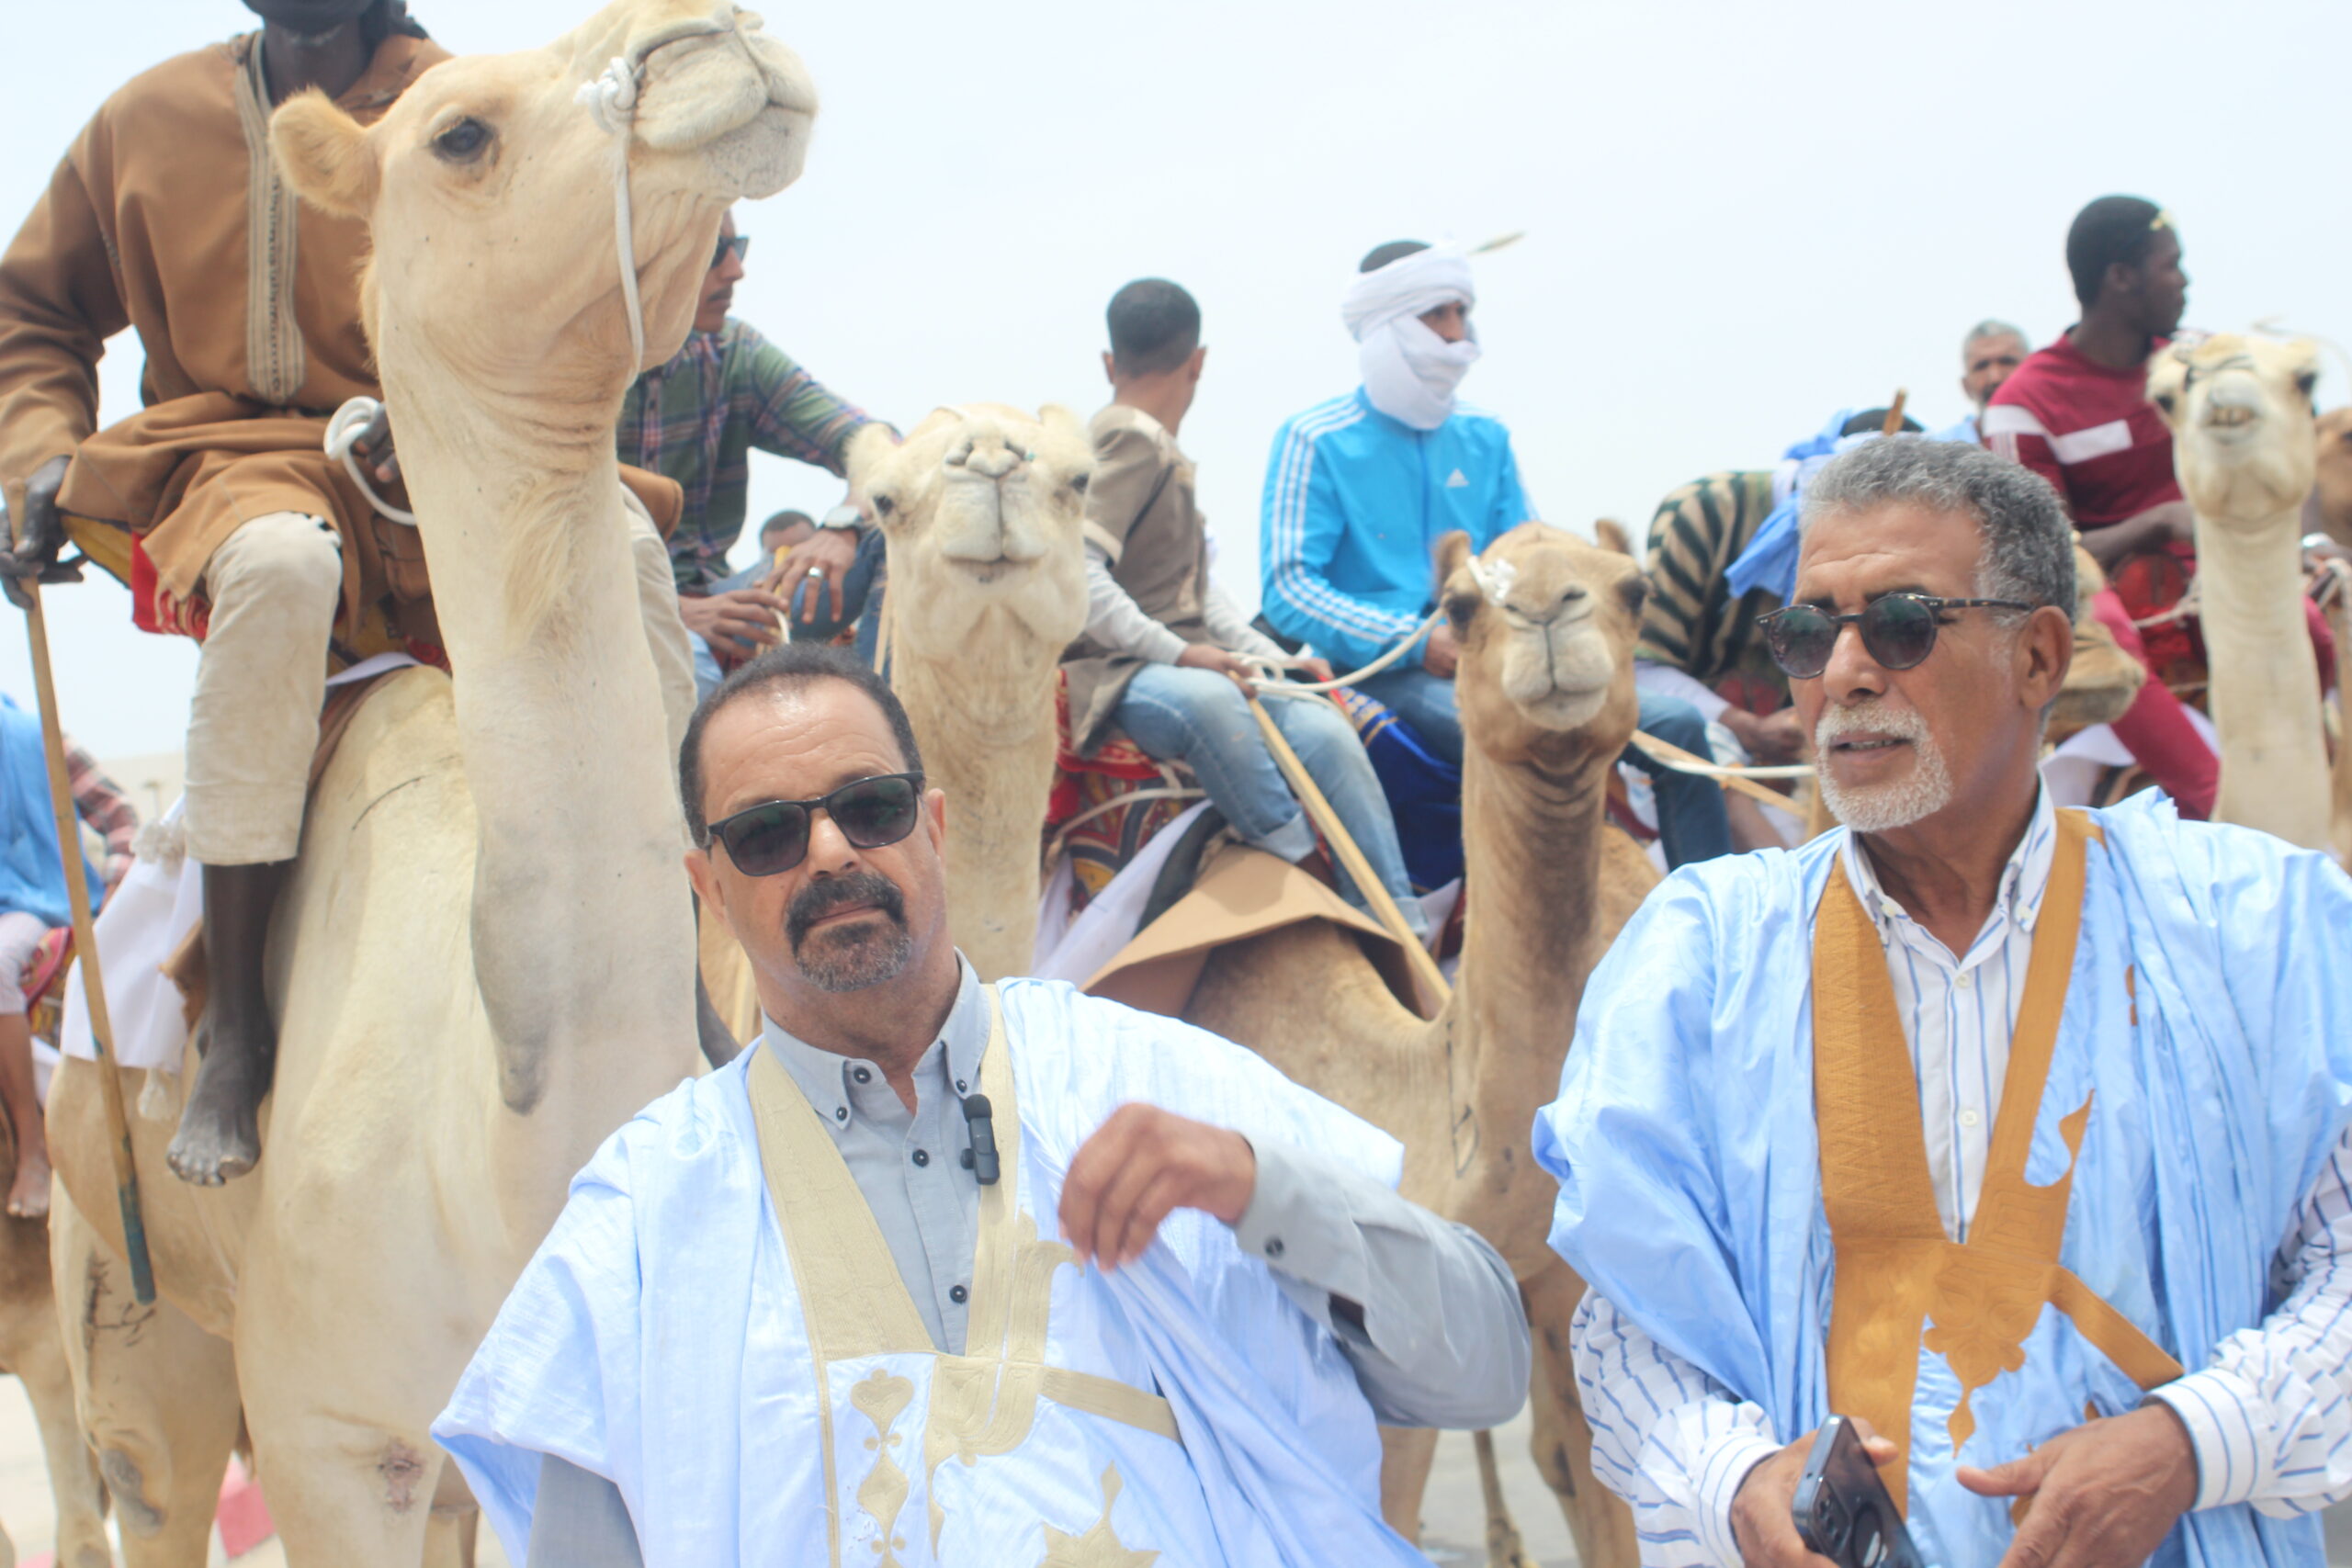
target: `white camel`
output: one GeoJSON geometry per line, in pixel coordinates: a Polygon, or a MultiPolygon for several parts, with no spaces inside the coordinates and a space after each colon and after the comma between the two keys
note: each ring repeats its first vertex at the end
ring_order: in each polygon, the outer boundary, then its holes
{"type": "Polygon", "coordinates": [[[2301,541],[2304,503],[2313,488],[2316,446],[2312,396],[2319,367],[2312,344],[2220,334],[2158,352],[2150,365],[2149,395],[2174,431],[2176,470],[2196,516],[2199,612],[2210,671],[2209,706],[2219,735],[2222,766],[2214,813],[2216,819],[2259,828],[2303,847],[2326,850],[2332,840],[2331,782],[2324,733],[2319,674],[2306,637],[2301,541]]]}
{"type": "Polygon", "coordinates": [[[1057,747],[1055,692],[1058,660],[1082,626],[1086,604],[1081,538],[1091,455],[1083,429],[1067,410],[1049,406],[1034,416],[998,404],[937,410],[896,447],[880,438],[861,442],[850,457],[886,537],[889,562],[889,672],[935,783],[944,789],[956,823],[948,849],[952,930],[958,946],[987,979],[1028,973],[1036,927],[1043,829],[1057,747]]]}
{"type": "MultiPolygon", "coordinates": [[[[370,222],[376,248],[364,303],[435,584],[453,676],[409,670],[384,682],[360,710],[320,785],[269,944],[271,993],[282,1043],[260,1168],[221,1190],[184,1186],[162,1162],[169,1128],[141,1121],[136,1146],[159,1282],[173,1303],[236,1346],[239,1390],[288,1560],[300,1568],[398,1568],[456,1560],[458,1531],[441,1509],[464,1504],[426,1429],[513,1280],[560,1207],[571,1175],[628,1114],[696,1069],[693,938],[664,705],[641,613],[611,434],[628,382],[683,342],[723,211],[737,199],[771,195],[797,176],[816,106],[800,62],[727,0],[619,0],[544,51],[451,62],[426,74],[369,130],[313,95],[283,107],[271,133],[289,182],[308,201],[370,222]],[[638,320],[626,301],[613,213],[626,192],[638,320]]],[[[115,1226],[95,1066],[62,1074],[51,1110],[60,1168],[90,1224],[115,1226]]],[[[141,1440],[136,1408],[107,1405],[109,1376],[94,1365],[87,1396],[101,1456],[141,1440]]],[[[119,1267],[70,1284],[102,1315],[124,1297],[119,1267]]],[[[167,1495],[136,1500],[155,1515],[197,1507],[200,1486],[177,1472],[167,1495]]]]}

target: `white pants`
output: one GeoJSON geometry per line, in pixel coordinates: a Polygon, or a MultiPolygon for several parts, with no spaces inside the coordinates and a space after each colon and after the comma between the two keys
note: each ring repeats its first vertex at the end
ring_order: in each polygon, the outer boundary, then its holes
{"type": "MultiPolygon", "coordinates": [[[[342,594],[341,542],[329,524],[300,513],[279,512],[245,522],[213,554],[203,577],[210,620],[199,661],[186,754],[187,846],[191,858],[208,866],[269,863],[291,860],[297,852],[324,694],[329,639],[342,594]]],[[[695,704],[693,660],[666,547],[645,510],[624,490],[640,608],[669,721],[669,755],[673,758],[695,704]]]]}

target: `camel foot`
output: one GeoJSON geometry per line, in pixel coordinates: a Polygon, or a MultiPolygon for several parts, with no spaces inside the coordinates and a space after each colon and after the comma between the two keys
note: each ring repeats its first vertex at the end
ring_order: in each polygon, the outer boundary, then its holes
{"type": "Polygon", "coordinates": [[[217,1026],[207,1026],[210,1038],[192,1084],[177,1131],[167,1150],[167,1162],[175,1175],[197,1186],[219,1186],[252,1172],[260,1157],[257,1110],[270,1085],[274,1040],[240,1039],[217,1026]]]}
{"type": "Polygon", "coordinates": [[[30,1220],[45,1219],[50,1211],[51,1168],[44,1155],[37,1152],[20,1156],[13,1183],[6,1201],[6,1213],[10,1217],[30,1220]]]}

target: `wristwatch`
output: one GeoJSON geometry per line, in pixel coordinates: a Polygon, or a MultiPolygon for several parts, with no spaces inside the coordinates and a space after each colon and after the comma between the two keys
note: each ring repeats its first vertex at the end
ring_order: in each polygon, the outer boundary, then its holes
{"type": "Polygon", "coordinates": [[[822,529],[854,532],[863,525],[863,513],[857,506],[844,502],[828,511],[816,525],[822,529]]]}

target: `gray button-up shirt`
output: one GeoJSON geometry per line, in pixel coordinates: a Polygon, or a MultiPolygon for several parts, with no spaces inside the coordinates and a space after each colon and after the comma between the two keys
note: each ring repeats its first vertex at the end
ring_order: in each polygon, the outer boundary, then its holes
{"type": "MultiPolygon", "coordinates": [[[[1265,1260],[1283,1292],[1336,1337],[1380,1422],[1393,1426],[1463,1427],[1498,1425],[1517,1411],[1529,1383],[1531,1349],[1515,1279],[1498,1254],[1471,1229],[1448,1223],[1342,1164],[1283,1144],[1255,1142],[1256,1188],[1235,1233],[1243,1248],[1265,1260]]],[[[987,997],[967,963],[945,1026],[913,1071],[918,1105],[910,1112],[877,1066],[811,1046],[766,1021],[763,1038],[831,1129],[938,1349],[962,1353],[978,1235],[978,1185],[967,1166],[971,1141],[960,1101],[975,1090],[992,1021],[987,997]]],[[[640,1568],[635,1535],[620,1494],[607,1481],[548,1455],[543,1462],[527,1568],[640,1568]]]]}

